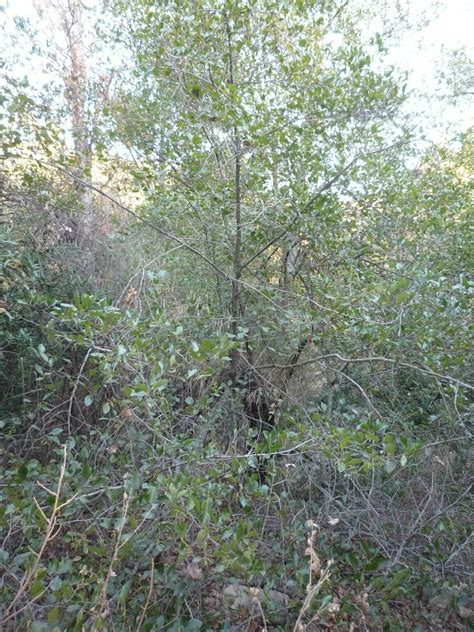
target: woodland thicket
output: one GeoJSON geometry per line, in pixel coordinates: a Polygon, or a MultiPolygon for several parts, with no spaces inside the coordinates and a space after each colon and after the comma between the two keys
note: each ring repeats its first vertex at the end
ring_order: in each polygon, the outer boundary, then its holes
{"type": "MultiPolygon", "coordinates": [[[[473,132],[468,129],[438,145],[423,141],[416,99],[404,73],[385,59],[399,30],[413,28],[402,14],[380,0],[365,4],[319,0],[112,0],[88,9],[80,0],[45,0],[35,3],[35,19],[10,22],[2,53],[0,215],[0,629],[7,631],[302,630],[468,630],[474,611],[472,592],[472,311],[472,208],[473,132]]],[[[472,63],[461,53],[454,55],[430,107],[436,112],[442,99],[461,104],[472,94],[472,63]]]]}

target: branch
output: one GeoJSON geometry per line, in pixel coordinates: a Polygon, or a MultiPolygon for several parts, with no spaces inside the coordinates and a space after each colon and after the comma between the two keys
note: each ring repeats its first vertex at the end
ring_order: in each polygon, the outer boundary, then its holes
{"type": "MultiPolygon", "coordinates": [[[[47,520],[46,530],[39,551],[35,554],[35,558],[30,568],[25,574],[15,595],[6,610],[5,615],[0,621],[0,625],[4,624],[17,614],[12,611],[15,605],[23,596],[26,593],[37,576],[39,565],[47,545],[57,534],[59,530],[55,532],[58,517],[61,509],[67,502],[60,505],[59,501],[64,477],[66,469],[67,457],[67,447],[64,443],[63,450],[63,459],[59,476],[56,492],[48,491],[54,497],[54,501],[50,517],[47,520]]],[[[36,498],[34,501],[39,509],[44,519],[45,515],[38,505],[36,498]]],[[[46,588],[35,598],[37,599],[45,592],[46,588]]],[[[21,608],[19,612],[26,608],[21,608]]]]}
{"type": "Polygon", "coordinates": [[[150,581],[149,588],[146,599],[144,607],[137,625],[136,632],[139,632],[143,623],[146,613],[148,609],[153,589],[154,573],[154,559],[152,556],[151,560],[150,581]]]}
{"type": "Polygon", "coordinates": [[[296,211],[294,216],[287,225],[283,231],[282,231],[264,246],[255,254],[242,264],[242,270],[244,269],[270,247],[286,235],[288,231],[300,217],[301,213],[308,209],[325,191],[332,187],[337,181],[343,175],[354,166],[354,164],[362,158],[368,157],[375,154],[383,152],[404,144],[404,141],[400,141],[389,146],[362,154],[357,155],[328,181],[318,189],[304,205],[300,211],[296,211]]]}
{"type": "Polygon", "coordinates": [[[76,378],[70,398],[69,402],[67,418],[68,433],[71,435],[71,426],[72,410],[73,404],[78,386],[87,361],[92,350],[92,348],[89,348],[84,359],[82,363],[78,374],[76,378]]]}
{"type": "Polygon", "coordinates": [[[452,383],[474,391],[474,386],[456,378],[438,373],[429,369],[409,363],[399,361],[381,356],[368,357],[364,358],[346,358],[337,353],[330,353],[318,357],[301,362],[295,365],[289,364],[274,364],[260,365],[253,367],[256,369],[268,369],[273,368],[285,370],[295,367],[300,367],[320,362],[325,359],[334,358],[346,363],[364,363],[383,362],[402,367],[413,369],[431,377],[435,377],[446,382],[452,383]]]}
{"type": "Polygon", "coordinates": [[[221,276],[228,280],[232,280],[231,276],[222,270],[205,255],[190,245],[180,238],[176,236],[152,222],[142,217],[137,213],[110,195],[94,185],[81,179],[71,172],[61,166],[38,160],[38,162],[55,169],[65,174],[81,185],[92,190],[107,199],[127,213],[165,237],[177,243],[204,261],[221,276]]]}

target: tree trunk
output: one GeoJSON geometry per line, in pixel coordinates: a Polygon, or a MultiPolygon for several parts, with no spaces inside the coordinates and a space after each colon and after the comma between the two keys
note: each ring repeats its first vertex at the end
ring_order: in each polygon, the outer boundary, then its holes
{"type": "MultiPolygon", "coordinates": [[[[57,8],[67,44],[66,56],[68,62],[64,71],[65,97],[71,113],[72,133],[75,161],[74,175],[81,180],[91,183],[92,153],[90,134],[87,124],[87,113],[86,109],[87,93],[87,72],[84,47],[83,10],[80,0],[62,0],[57,8]]],[[[90,187],[76,183],[77,197],[81,207],[81,215],[86,229],[90,225],[92,217],[92,196],[90,187]]]]}
{"type": "MultiPolygon", "coordinates": [[[[241,141],[236,124],[234,127],[234,156],[235,163],[234,180],[235,194],[234,217],[235,232],[233,256],[233,275],[231,291],[231,333],[237,337],[239,321],[242,314],[241,291],[242,256],[241,257],[242,237],[242,204],[241,181],[241,152],[242,148],[241,141]]],[[[229,23],[226,15],[226,30],[228,43],[229,59],[229,84],[235,85],[234,63],[232,43],[232,35],[229,23]]],[[[236,374],[239,354],[237,350],[233,348],[231,357],[233,373],[236,374]]]]}

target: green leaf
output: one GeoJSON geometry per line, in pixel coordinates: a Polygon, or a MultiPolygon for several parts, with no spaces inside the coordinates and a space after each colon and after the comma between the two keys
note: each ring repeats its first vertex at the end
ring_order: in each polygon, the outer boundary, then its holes
{"type": "Polygon", "coordinates": [[[405,289],[409,288],[410,284],[410,282],[407,278],[403,277],[399,279],[390,287],[390,291],[392,294],[397,292],[398,290],[405,289]]]}
{"type": "Polygon", "coordinates": [[[412,293],[410,292],[402,292],[397,295],[395,299],[396,303],[399,304],[406,302],[412,297],[412,293]]]}
{"type": "Polygon", "coordinates": [[[370,561],[366,563],[365,568],[366,571],[370,571],[377,570],[381,564],[385,563],[385,559],[381,556],[375,556],[375,557],[370,560],[370,561]]]}
{"type": "Polygon", "coordinates": [[[194,632],[201,629],[203,623],[201,620],[193,618],[187,624],[185,628],[185,632],[194,632]]]}
{"type": "Polygon", "coordinates": [[[119,596],[119,603],[122,605],[126,605],[131,586],[132,580],[128,580],[122,587],[119,596]]]}
{"type": "Polygon", "coordinates": [[[204,351],[208,353],[212,352],[215,348],[216,345],[214,341],[210,339],[202,339],[201,342],[201,346],[204,351]]]}
{"type": "Polygon", "coordinates": [[[32,597],[35,597],[40,594],[43,590],[45,586],[41,580],[36,580],[32,585],[30,589],[30,593],[32,597]]]}
{"type": "Polygon", "coordinates": [[[50,609],[48,613],[47,618],[49,623],[52,624],[56,623],[59,619],[60,611],[58,607],[53,607],[55,608],[50,609]]]}
{"type": "Polygon", "coordinates": [[[93,402],[93,398],[91,395],[87,395],[84,399],[84,403],[86,407],[87,407],[91,406],[93,402]]]}

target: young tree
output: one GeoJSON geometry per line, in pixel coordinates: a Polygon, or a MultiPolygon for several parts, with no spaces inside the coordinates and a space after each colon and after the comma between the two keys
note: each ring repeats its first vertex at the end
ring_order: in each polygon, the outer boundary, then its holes
{"type": "MultiPolygon", "coordinates": [[[[403,86],[392,69],[376,70],[382,52],[378,39],[369,50],[361,45],[355,25],[336,3],[299,2],[284,6],[273,0],[226,2],[163,2],[158,9],[153,3],[140,0],[129,3],[112,3],[118,17],[117,36],[133,55],[133,87],[118,94],[114,113],[117,124],[116,135],[136,158],[143,173],[136,173],[149,194],[149,215],[164,222],[212,260],[212,265],[194,260],[191,267],[214,274],[219,316],[227,321],[231,335],[250,330],[244,362],[252,361],[252,347],[261,346],[261,327],[270,326],[276,335],[299,347],[301,335],[309,333],[314,322],[314,268],[320,256],[335,257],[335,237],[344,209],[343,200],[375,191],[388,163],[401,153],[407,135],[396,113],[404,99],[403,86]],[[293,310],[304,302],[304,312],[295,331],[293,310]],[[290,310],[288,300],[291,293],[297,297],[290,310]]],[[[209,301],[209,288],[197,280],[209,301]]],[[[234,352],[233,363],[236,371],[238,353],[234,352]]]]}

